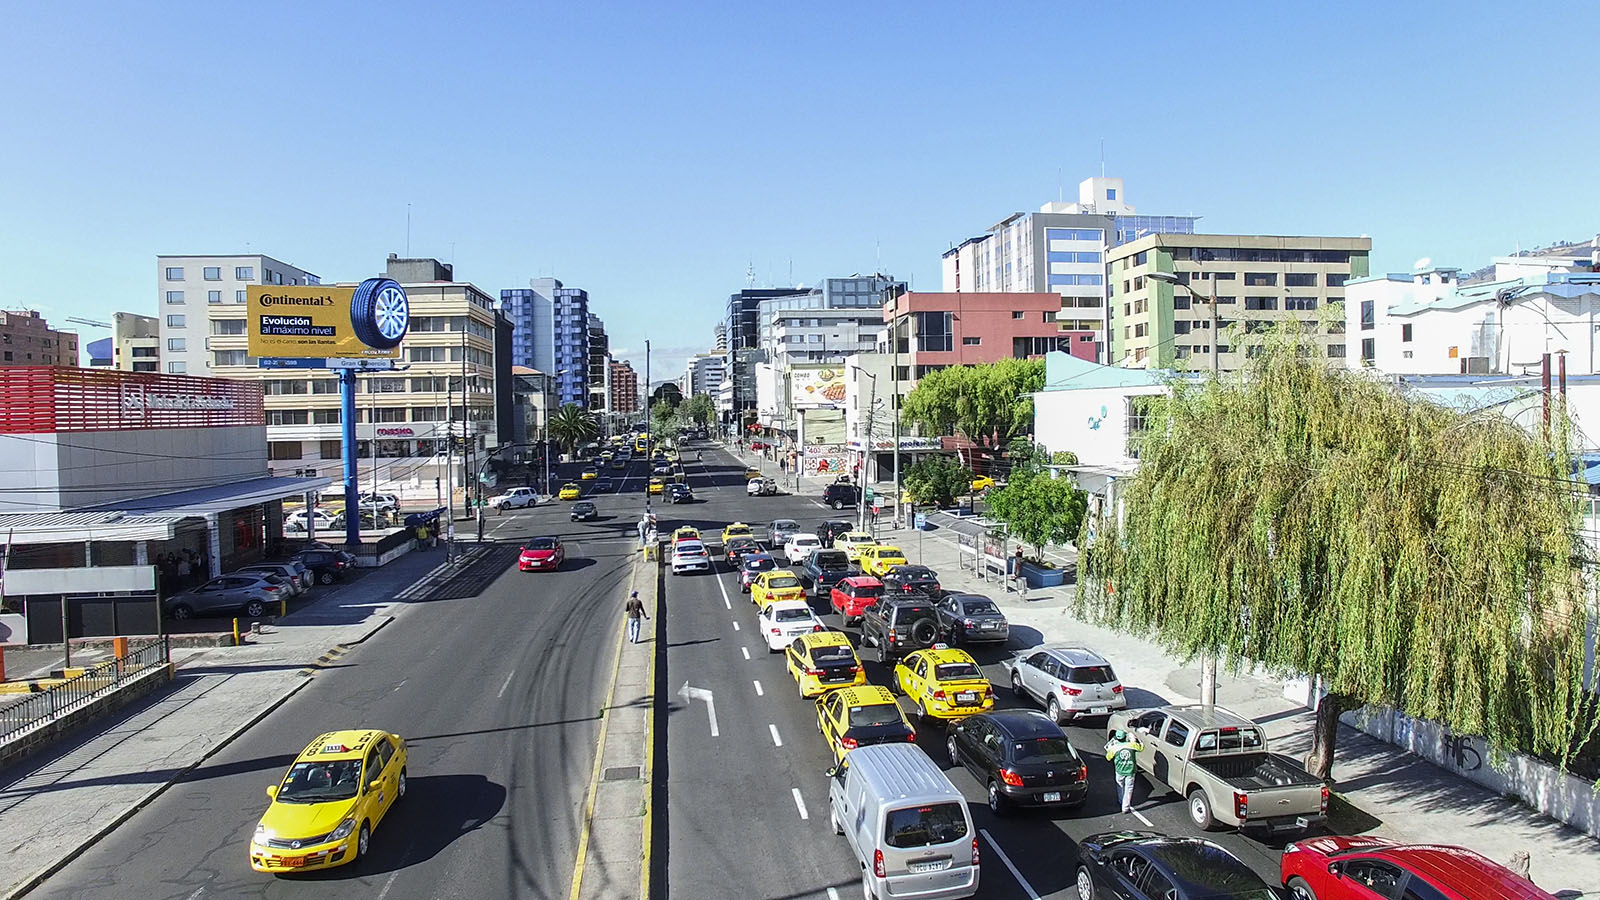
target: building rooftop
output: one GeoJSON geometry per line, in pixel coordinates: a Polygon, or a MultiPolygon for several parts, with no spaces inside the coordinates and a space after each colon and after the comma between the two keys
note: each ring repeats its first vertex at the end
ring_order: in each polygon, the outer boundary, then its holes
{"type": "Polygon", "coordinates": [[[1042,392],[1072,390],[1162,386],[1175,376],[1170,371],[1139,369],[1102,365],[1077,358],[1063,351],[1053,351],[1045,354],[1046,369],[1045,382],[1042,392]]]}

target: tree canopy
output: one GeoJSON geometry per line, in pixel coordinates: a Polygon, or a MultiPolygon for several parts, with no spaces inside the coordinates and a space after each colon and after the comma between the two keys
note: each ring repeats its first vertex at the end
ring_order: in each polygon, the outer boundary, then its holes
{"type": "Polygon", "coordinates": [[[567,448],[570,453],[576,453],[578,446],[598,436],[601,430],[598,422],[592,413],[574,404],[564,405],[550,416],[547,426],[550,439],[567,448]]]}
{"type": "Polygon", "coordinates": [[[714,426],[716,419],[716,412],[715,405],[710,396],[705,394],[695,394],[686,400],[680,408],[680,412],[687,424],[691,423],[697,426],[714,426]]]}
{"type": "Polygon", "coordinates": [[[1006,524],[1010,534],[1035,548],[1036,556],[1041,557],[1045,544],[1065,544],[1077,540],[1087,509],[1087,495],[1066,478],[1054,476],[1044,463],[1073,464],[1078,460],[1069,450],[1052,455],[1041,448],[1032,448],[1019,441],[1013,443],[1011,450],[1013,465],[1006,485],[990,490],[987,500],[990,515],[1006,524]]]}
{"type": "Polygon", "coordinates": [[[969,469],[950,457],[939,454],[931,454],[906,469],[903,480],[905,487],[918,502],[930,503],[941,508],[952,506],[956,496],[968,493],[974,475],[969,469]]]}
{"type": "Polygon", "coordinates": [[[1235,668],[1256,661],[1274,673],[1318,675],[1330,694],[1318,711],[1318,747],[1310,765],[1325,776],[1331,761],[1338,712],[1363,703],[1390,704],[1408,715],[1440,721],[1456,733],[1484,736],[1496,750],[1523,750],[1563,759],[1588,736],[1582,686],[1585,632],[1593,607],[1576,509],[1565,419],[1556,402],[1548,438],[1530,433],[1495,411],[1463,413],[1400,393],[1384,382],[1302,357],[1297,337],[1277,334],[1239,378],[1173,384],[1171,396],[1148,399],[1137,474],[1121,484],[1122,511],[1102,510],[1094,540],[1080,556],[1079,615],[1154,638],[1186,659],[1210,655],[1235,668]]]}
{"type": "Polygon", "coordinates": [[[1042,389],[1044,382],[1044,361],[1006,358],[990,364],[952,366],[925,374],[905,398],[902,413],[904,419],[920,424],[938,434],[959,434],[976,444],[989,447],[1005,446],[1015,438],[1031,430],[1033,423],[1033,403],[1031,394],[1042,389]]]}

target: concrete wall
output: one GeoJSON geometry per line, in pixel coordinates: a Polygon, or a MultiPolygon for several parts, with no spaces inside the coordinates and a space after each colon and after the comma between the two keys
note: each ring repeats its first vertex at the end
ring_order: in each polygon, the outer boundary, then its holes
{"type": "Polygon", "coordinates": [[[1166,387],[1158,385],[1131,387],[1103,388],[1041,392],[1035,396],[1035,437],[1037,443],[1053,452],[1067,450],[1077,453],[1081,466],[1134,466],[1138,461],[1126,455],[1128,406],[1130,398],[1166,394],[1166,387]]]}
{"type": "Polygon", "coordinates": [[[0,488],[18,511],[41,511],[80,507],[262,477],[267,473],[265,428],[261,426],[0,435],[0,488]]]}

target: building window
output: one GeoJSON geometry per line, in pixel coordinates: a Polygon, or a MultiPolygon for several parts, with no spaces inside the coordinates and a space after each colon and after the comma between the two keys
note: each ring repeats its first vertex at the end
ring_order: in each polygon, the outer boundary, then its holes
{"type": "Polygon", "coordinates": [[[320,409],[311,411],[311,420],[313,424],[318,424],[322,425],[331,424],[339,424],[341,420],[339,409],[335,408],[333,409],[320,409]]]}
{"type": "Polygon", "coordinates": [[[219,304],[222,302],[220,290],[209,290],[207,293],[207,298],[208,304],[219,304]]]}
{"type": "Polygon", "coordinates": [[[1412,324],[1407,323],[1401,325],[1401,338],[1402,342],[1411,342],[1413,333],[1412,330],[1412,324]]]}
{"type": "Polygon", "coordinates": [[[374,421],[380,423],[399,423],[408,421],[409,410],[404,407],[380,407],[373,411],[375,415],[374,421]]]}
{"type": "Polygon", "coordinates": [[[212,321],[212,334],[222,336],[240,336],[245,334],[245,319],[218,319],[212,321]]]}
{"type": "Polygon", "coordinates": [[[1285,285],[1289,287],[1316,287],[1316,273],[1287,273],[1285,276],[1285,285]]]}
{"type": "Polygon", "coordinates": [[[1286,297],[1284,301],[1284,306],[1285,310],[1294,311],[1308,311],[1317,309],[1318,300],[1313,297],[1286,297]]]}
{"type": "Polygon", "coordinates": [[[1247,286],[1275,286],[1277,283],[1277,277],[1276,273],[1258,273],[1246,272],[1243,283],[1247,286]]]}
{"type": "Polygon", "coordinates": [[[243,290],[236,291],[234,302],[237,304],[243,304],[247,302],[247,291],[243,290]]]}
{"type": "Polygon", "coordinates": [[[964,336],[962,342],[964,346],[979,346],[981,343],[981,337],[968,337],[964,336]]]}
{"type": "Polygon", "coordinates": [[[1361,361],[1365,364],[1370,364],[1374,362],[1375,358],[1375,340],[1372,338],[1364,338],[1361,343],[1361,361]]]}
{"type": "Polygon", "coordinates": [[[269,441],[269,460],[279,461],[288,460],[298,460],[302,458],[302,446],[300,441],[269,441]]]}
{"type": "Polygon", "coordinates": [[[1327,273],[1325,276],[1325,284],[1329,287],[1343,287],[1350,276],[1346,273],[1327,273]]]}
{"type": "Polygon", "coordinates": [[[1186,294],[1182,295],[1175,294],[1173,298],[1173,309],[1191,309],[1191,297],[1186,294]]]}
{"type": "Polygon", "coordinates": [[[1192,322],[1185,320],[1181,320],[1173,322],[1174,334],[1189,334],[1192,322]]]}
{"type": "MultiPolygon", "coordinates": [[[[170,374],[186,374],[186,362],[168,362],[166,371],[170,374]]],[[[10,360],[10,351],[6,351],[6,359],[10,360]]]]}
{"type": "Polygon", "coordinates": [[[167,267],[165,270],[165,279],[169,281],[182,281],[184,278],[184,271],[182,267],[167,267]]]}
{"type": "Polygon", "coordinates": [[[1341,359],[1345,357],[1346,351],[1346,345],[1341,343],[1339,344],[1329,344],[1327,348],[1327,357],[1341,359]]]}
{"type": "Polygon", "coordinates": [[[167,349],[170,351],[186,351],[186,339],[182,338],[169,338],[167,342],[167,349]]]}
{"type": "Polygon", "coordinates": [[[184,292],[180,290],[175,291],[167,291],[165,296],[167,304],[181,304],[185,303],[184,292]]]}
{"type": "Polygon", "coordinates": [[[315,395],[327,395],[340,393],[337,379],[317,379],[310,382],[310,392],[315,395]]]}
{"type": "Polygon", "coordinates": [[[304,395],[307,391],[306,382],[299,380],[269,379],[262,383],[264,395],[272,396],[293,395],[304,395]]]}
{"type": "Polygon", "coordinates": [[[447,349],[442,347],[411,347],[409,351],[409,362],[442,362],[447,360],[447,349]]]}
{"type": "Polygon", "coordinates": [[[1144,323],[1140,323],[1134,326],[1134,338],[1143,337],[1147,335],[1148,331],[1148,326],[1144,323]]]}
{"type": "Polygon", "coordinates": [[[235,280],[248,281],[254,280],[254,270],[253,266],[242,266],[235,268],[235,280]]]}
{"type": "Polygon", "coordinates": [[[186,316],[179,314],[174,315],[168,315],[166,318],[166,326],[172,328],[182,328],[186,327],[186,316]]]}
{"type": "Polygon", "coordinates": [[[952,316],[950,312],[914,312],[917,336],[916,342],[918,351],[953,351],[953,334],[951,328],[952,316]]]}
{"type": "Polygon", "coordinates": [[[1237,298],[1233,296],[1217,296],[1215,299],[1215,303],[1219,305],[1231,305],[1237,303],[1237,298]]]}
{"type": "Polygon", "coordinates": [[[1052,323],[1057,321],[1057,311],[1052,310],[1042,312],[1042,322],[1047,323],[1052,323]]]}
{"type": "Polygon", "coordinates": [[[1375,310],[1374,301],[1370,300],[1361,300],[1360,317],[1360,330],[1372,330],[1375,326],[1375,310]]]}
{"type": "Polygon", "coordinates": [[[246,350],[222,350],[214,352],[213,366],[238,366],[247,364],[246,350]]]}
{"type": "Polygon", "coordinates": [[[1147,250],[1134,254],[1131,265],[1135,267],[1142,266],[1147,263],[1148,254],[1147,250]]]}
{"type": "Polygon", "coordinates": [[[323,440],[319,442],[319,455],[323,460],[338,459],[342,458],[342,442],[339,440],[323,440]]]}
{"type": "Polygon", "coordinates": [[[221,280],[221,271],[220,267],[203,267],[203,279],[209,281],[221,280]]]}
{"type": "Polygon", "coordinates": [[[1108,188],[1106,191],[1106,200],[1117,200],[1117,190],[1113,188],[1108,188]]]}
{"type": "Polygon", "coordinates": [[[1232,281],[1237,279],[1236,273],[1230,272],[1212,272],[1207,276],[1214,281],[1232,281]]]}
{"type": "Polygon", "coordinates": [[[1247,296],[1245,299],[1245,309],[1250,310],[1264,311],[1278,309],[1278,301],[1276,297],[1267,297],[1259,296],[1253,297],[1247,296]]]}
{"type": "Polygon", "coordinates": [[[308,423],[308,410],[268,410],[266,414],[266,424],[278,426],[289,425],[303,425],[308,423]]]}

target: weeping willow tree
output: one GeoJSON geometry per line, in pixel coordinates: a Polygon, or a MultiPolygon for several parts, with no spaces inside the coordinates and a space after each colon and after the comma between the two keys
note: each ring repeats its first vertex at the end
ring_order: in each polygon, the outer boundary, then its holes
{"type": "Polygon", "coordinates": [[[1593,731],[1583,684],[1586,629],[1593,609],[1568,448],[1569,428],[1557,403],[1547,437],[1494,411],[1465,413],[1402,394],[1388,384],[1308,358],[1302,337],[1276,332],[1261,341],[1261,353],[1238,378],[1174,384],[1170,396],[1149,399],[1140,450],[1141,470],[1123,487],[1120,512],[1102,512],[1093,541],[1080,558],[1079,615],[1153,638],[1185,659],[1212,656],[1234,671],[1255,662],[1278,674],[1314,674],[1329,692],[1317,710],[1316,738],[1307,768],[1328,778],[1340,713],[1370,702],[1443,723],[1456,733],[1484,736],[1495,751],[1520,750],[1566,761],[1593,731]]]}

